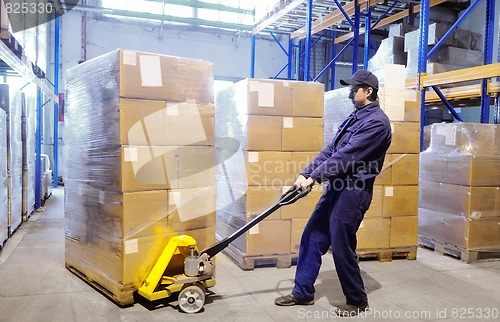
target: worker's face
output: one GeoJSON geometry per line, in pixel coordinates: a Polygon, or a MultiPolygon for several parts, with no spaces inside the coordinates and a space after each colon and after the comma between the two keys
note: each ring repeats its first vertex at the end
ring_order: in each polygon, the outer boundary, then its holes
{"type": "Polygon", "coordinates": [[[352,101],[355,108],[359,108],[364,106],[370,103],[368,99],[373,92],[373,91],[372,87],[364,88],[358,85],[352,85],[350,88],[350,93],[349,97],[352,101]]]}

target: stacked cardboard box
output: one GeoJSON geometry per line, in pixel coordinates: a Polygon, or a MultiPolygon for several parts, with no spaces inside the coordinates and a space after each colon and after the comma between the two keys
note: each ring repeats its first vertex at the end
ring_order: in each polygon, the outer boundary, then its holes
{"type": "MultiPolygon", "coordinates": [[[[444,42],[442,46],[428,59],[427,66],[427,74],[439,73],[453,70],[481,65],[483,61],[481,35],[472,31],[456,28],[444,42]]],[[[405,34],[404,51],[408,53],[406,78],[412,78],[417,76],[418,68],[419,41],[420,31],[416,30],[405,34]]],[[[439,41],[450,28],[450,24],[442,23],[429,24],[428,39],[429,50],[439,41]]]]}
{"type": "Polygon", "coordinates": [[[404,50],[404,37],[400,36],[390,36],[389,38],[383,39],[375,55],[369,60],[369,64],[368,69],[378,77],[380,83],[384,83],[385,77],[384,65],[388,64],[400,64],[405,65],[407,58],[407,54],[404,50]]]}
{"type": "Polygon", "coordinates": [[[0,245],[3,245],[3,243],[8,237],[8,196],[7,189],[8,191],[7,174],[7,116],[5,111],[0,108],[0,245]]]}
{"type": "Polygon", "coordinates": [[[23,220],[25,220],[33,213],[35,204],[35,190],[36,174],[35,170],[36,137],[35,133],[36,127],[36,100],[34,96],[26,95],[22,113],[23,113],[22,120],[22,139],[23,161],[23,192],[22,196],[23,200],[23,207],[22,211],[23,215],[23,220]]]}
{"type": "Polygon", "coordinates": [[[22,163],[21,116],[23,104],[23,95],[19,92],[15,92],[10,89],[8,85],[4,84],[0,84],[0,107],[6,111],[7,117],[7,158],[8,214],[8,225],[9,237],[18,228],[22,221],[22,163]]]}
{"type": "MultiPolygon", "coordinates": [[[[246,79],[223,91],[217,97],[216,127],[218,168],[217,173],[217,235],[223,238],[228,236],[278,201],[281,194],[291,186],[302,169],[306,167],[323,147],[323,85],[316,83],[289,81],[246,79]]],[[[233,243],[230,249],[237,259],[250,256],[270,256],[297,253],[297,241],[290,238],[296,237],[293,232],[301,231],[304,226],[304,219],[308,218],[321,192],[320,186],[309,196],[293,205],[282,208],[252,229],[233,243]]]]}
{"type": "Polygon", "coordinates": [[[430,147],[421,154],[419,217],[419,234],[423,237],[438,243],[452,245],[462,250],[500,250],[500,173],[498,169],[500,162],[500,129],[497,125],[468,123],[454,124],[432,124],[430,147]]]}
{"type": "Polygon", "coordinates": [[[200,249],[215,243],[215,169],[213,82],[213,64],[201,61],[132,51],[117,50],[68,70],[66,77],[67,98],[66,121],[66,154],[67,176],[65,180],[66,250],[66,265],[76,270],[105,289],[121,304],[133,303],[133,291],[140,287],[168,241],[173,235],[188,234],[195,238],[200,249]]]}
{"type": "Polygon", "coordinates": [[[385,84],[380,86],[379,95],[379,103],[391,121],[392,137],[392,143],[387,153],[382,171],[376,179],[373,194],[372,204],[367,212],[358,232],[358,250],[391,249],[417,246],[418,184],[420,141],[420,102],[418,92],[410,90],[405,90],[405,65],[385,65],[385,84]]]}

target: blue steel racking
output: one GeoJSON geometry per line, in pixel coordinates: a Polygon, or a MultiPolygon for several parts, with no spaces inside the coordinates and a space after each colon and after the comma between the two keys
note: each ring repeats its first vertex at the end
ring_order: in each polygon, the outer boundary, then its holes
{"type": "MultiPolygon", "coordinates": [[[[430,8],[447,0],[421,0],[419,5],[410,6],[390,15],[391,11],[396,8],[399,1],[393,1],[389,8],[379,16],[376,22],[372,23],[372,8],[377,6],[376,1],[368,0],[361,1],[355,0],[343,6],[337,0],[333,0],[337,6],[337,10],[332,11],[323,22],[314,24],[312,20],[313,0],[307,0],[305,27],[290,33],[288,51],[284,49],[272,31],[268,31],[272,37],[278,44],[287,57],[287,64],[272,78],[276,78],[288,67],[287,79],[292,79],[293,59],[293,49],[297,48],[297,58],[295,64],[296,80],[317,81],[327,70],[331,68],[330,89],[334,89],[335,71],[335,62],[352,43],[354,48],[358,47],[360,34],[364,32],[364,45],[363,66],[366,70],[370,54],[370,48],[377,50],[370,38],[370,33],[374,29],[420,12],[420,27],[418,74],[416,79],[407,80],[407,87],[412,87],[421,91],[421,126],[423,127],[425,106],[426,102],[441,100],[457,120],[462,120],[448,100],[477,97],[481,97],[481,122],[489,123],[490,94],[500,91],[500,83],[491,83],[488,78],[500,76],[498,64],[492,64],[495,0],[471,0],[471,4],[438,43],[427,53],[428,29],[430,8]],[[484,65],[467,69],[431,75],[426,74],[427,60],[457,27],[470,13],[480,1],[486,1],[486,11],[484,53],[484,65]],[[328,27],[340,20],[347,21],[354,31],[337,38],[337,30],[332,30],[330,34],[332,41],[332,59],[316,77],[311,77],[309,65],[310,61],[310,50],[325,34],[328,27]],[[442,90],[437,86],[445,84],[456,83],[460,81],[481,80],[481,85],[479,89],[467,86],[449,90],[442,90]],[[361,12],[361,6],[364,6],[365,28],[360,28],[361,12]],[[348,42],[341,50],[337,52],[336,44],[346,41],[348,42]],[[312,34],[324,31],[312,44],[312,34]],[[429,99],[426,98],[426,88],[432,88],[435,93],[429,93],[429,99]],[[300,61],[305,55],[304,64],[300,61]],[[334,21],[330,23],[325,20],[334,21]],[[303,42],[300,37],[305,38],[303,42]]],[[[252,58],[250,76],[254,77],[255,55],[255,35],[266,28],[262,27],[255,29],[252,39],[252,58]]],[[[286,7],[279,12],[281,18],[286,10],[296,8],[301,1],[294,0],[286,7]]],[[[353,73],[358,69],[358,63],[357,50],[353,50],[353,73]]],[[[496,111],[495,122],[500,121],[500,107],[496,111]]],[[[500,105],[497,98],[495,105],[500,105]]],[[[421,136],[425,132],[422,127],[421,136]]]]}

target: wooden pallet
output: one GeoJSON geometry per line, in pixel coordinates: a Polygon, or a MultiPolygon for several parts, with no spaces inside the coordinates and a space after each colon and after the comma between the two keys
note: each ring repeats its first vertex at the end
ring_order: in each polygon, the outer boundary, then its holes
{"type": "Polygon", "coordinates": [[[467,263],[475,262],[479,260],[486,259],[500,258],[500,249],[489,249],[477,250],[465,249],[451,244],[439,242],[427,237],[419,235],[419,245],[428,249],[430,249],[441,254],[450,256],[461,260],[467,263]]]}
{"type": "Polygon", "coordinates": [[[222,251],[225,254],[243,270],[252,270],[256,268],[263,267],[289,268],[293,265],[296,265],[297,258],[297,254],[282,254],[264,255],[248,256],[244,254],[239,250],[231,245],[222,251]]]}
{"type": "Polygon", "coordinates": [[[113,301],[120,306],[124,307],[133,305],[135,301],[134,294],[134,290],[130,289],[124,289],[119,292],[114,293],[98,282],[89,277],[88,275],[71,265],[67,263],[65,263],[66,268],[81,279],[90,285],[98,291],[113,301]]]}
{"type": "Polygon", "coordinates": [[[399,259],[416,260],[417,246],[410,246],[408,247],[400,247],[384,249],[379,249],[359,250],[356,252],[358,256],[358,260],[377,260],[381,262],[390,262],[394,259],[399,259]]]}

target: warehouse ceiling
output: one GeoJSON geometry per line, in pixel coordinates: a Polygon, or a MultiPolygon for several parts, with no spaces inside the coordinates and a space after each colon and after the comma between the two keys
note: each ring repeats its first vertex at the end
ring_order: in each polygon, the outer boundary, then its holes
{"type": "MultiPolygon", "coordinates": [[[[271,32],[279,34],[290,34],[295,32],[294,37],[303,37],[297,31],[305,26],[308,1],[303,0],[141,0],[83,0],[76,10],[88,12],[116,19],[135,21],[140,20],[163,25],[173,24],[242,31],[250,31],[254,33],[271,32]]],[[[321,25],[322,30],[338,30],[340,34],[352,32],[352,27],[350,23],[342,14],[339,5],[351,14],[347,8],[352,7],[353,1],[313,0],[312,20],[321,25]],[[333,21],[333,23],[323,24],[324,20],[333,21]],[[330,19],[334,14],[338,16],[334,19],[330,19]]],[[[358,0],[362,12],[360,26],[364,27],[364,14],[368,4],[371,10],[372,22],[398,14],[405,17],[403,13],[417,11],[420,0],[358,0]]],[[[469,0],[430,0],[450,11],[457,12],[468,5],[469,0]]],[[[313,33],[318,32],[313,29],[313,33]]]]}

